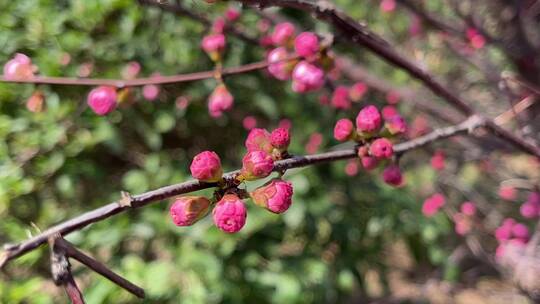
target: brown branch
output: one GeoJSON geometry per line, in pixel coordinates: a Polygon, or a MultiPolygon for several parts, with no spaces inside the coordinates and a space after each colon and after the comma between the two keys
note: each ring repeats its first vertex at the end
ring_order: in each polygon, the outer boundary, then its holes
{"type": "Polygon", "coordinates": [[[71,267],[66,250],[58,242],[62,237],[58,234],[54,234],[48,240],[51,251],[51,271],[54,283],[58,286],[63,286],[68,296],[73,304],[84,304],[85,302],[83,298],[82,293],[78,287],[71,273],[71,267]]]}
{"type": "MultiPolygon", "coordinates": [[[[212,24],[212,20],[208,17],[200,13],[194,11],[181,5],[180,3],[174,4],[156,0],[138,0],[139,4],[142,5],[159,8],[160,9],[171,12],[179,16],[184,16],[190,18],[199,22],[206,26],[210,26],[212,24]]],[[[224,30],[230,33],[247,42],[258,45],[259,43],[258,39],[247,34],[244,28],[237,24],[230,24],[226,23],[224,30]]]]}
{"type": "MultiPolygon", "coordinates": [[[[97,86],[102,85],[118,87],[118,88],[127,87],[140,86],[152,84],[158,85],[184,82],[188,82],[207,79],[214,78],[215,74],[214,70],[207,71],[167,76],[140,78],[131,80],[111,79],[85,78],[63,77],[48,77],[38,76],[27,79],[7,79],[2,75],[0,75],[0,82],[13,83],[23,83],[42,84],[63,85],[92,86],[97,86]]],[[[266,68],[269,64],[265,61],[260,61],[240,66],[225,68],[221,71],[223,76],[239,74],[245,73],[266,68]]],[[[296,59],[296,57],[292,57],[283,60],[287,61],[296,59]]]]}
{"type": "MultiPolygon", "coordinates": [[[[51,236],[59,234],[63,236],[92,224],[133,208],[137,208],[178,195],[209,188],[216,187],[217,183],[205,183],[194,180],[167,186],[141,194],[129,197],[130,204],[122,203],[123,200],[111,203],[98,208],[56,225],[33,237],[17,244],[5,245],[4,250],[0,255],[0,269],[10,261],[23,255],[37,248],[46,242],[51,236]]],[[[401,155],[410,150],[421,147],[438,140],[473,130],[484,125],[484,119],[474,116],[459,124],[439,129],[415,139],[395,145],[394,152],[401,155]]],[[[295,156],[288,159],[276,161],[274,165],[274,171],[279,172],[289,169],[353,158],[358,156],[355,148],[303,156],[295,156]]],[[[233,171],[223,175],[226,180],[234,179],[239,171],[233,171]]]]}
{"type": "MultiPolygon", "coordinates": [[[[328,1],[321,0],[316,2],[305,0],[237,0],[243,3],[249,5],[257,6],[261,8],[272,6],[286,7],[299,9],[313,14],[318,18],[332,24],[337,29],[352,42],[368,49],[378,56],[409,73],[410,75],[419,80],[434,93],[439,96],[463,114],[469,116],[477,114],[466,102],[450,90],[445,87],[432,75],[413,62],[400,55],[391,47],[389,43],[371,31],[364,25],[357,22],[352,18],[343,12],[335,8],[333,4],[328,1]]],[[[505,140],[521,150],[536,156],[540,158],[540,148],[530,143],[495,124],[493,121],[487,120],[485,126],[498,137],[505,140]]]]}
{"type": "Polygon", "coordinates": [[[98,261],[87,255],[76,248],[69,242],[61,238],[56,241],[58,246],[64,250],[68,257],[73,258],[86,266],[96,272],[100,274],[114,283],[123,288],[129,292],[140,298],[145,298],[145,291],[140,287],[134,284],[117,274],[111,270],[106,266],[98,261]]]}

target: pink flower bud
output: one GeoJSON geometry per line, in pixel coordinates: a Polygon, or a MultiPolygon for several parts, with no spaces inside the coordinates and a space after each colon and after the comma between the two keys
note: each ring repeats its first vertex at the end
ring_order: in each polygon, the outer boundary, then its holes
{"type": "Polygon", "coordinates": [[[123,68],[121,73],[123,78],[126,79],[132,79],[136,78],[139,73],[141,69],[141,67],[139,63],[135,61],[130,61],[132,62],[127,63],[125,67],[123,68]]]}
{"type": "Polygon", "coordinates": [[[107,86],[100,86],[90,91],[87,99],[87,103],[92,110],[98,115],[102,116],[107,114],[111,112],[116,108],[117,104],[117,93],[115,88],[107,86]]]}
{"type": "Polygon", "coordinates": [[[273,149],[271,142],[271,134],[267,130],[259,128],[253,128],[249,133],[247,138],[245,142],[245,146],[248,152],[255,151],[264,151],[268,153],[271,153],[273,149]]]}
{"type": "Polygon", "coordinates": [[[385,126],[389,133],[393,135],[405,134],[407,131],[407,125],[404,119],[398,114],[388,118],[385,118],[385,126]]]}
{"type": "Polygon", "coordinates": [[[396,107],[389,105],[385,106],[384,106],[381,112],[382,112],[382,117],[386,120],[388,120],[397,115],[399,115],[398,111],[397,111],[396,107]]]}
{"type": "Polygon", "coordinates": [[[476,207],[474,203],[472,202],[465,202],[461,205],[460,209],[462,213],[468,216],[474,216],[476,213],[476,207]]]}
{"type": "Polygon", "coordinates": [[[388,184],[394,186],[401,186],[403,183],[403,178],[400,169],[397,165],[388,165],[383,172],[383,180],[388,184]]]}
{"type": "Polygon", "coordinates": [[[396,3],[395,0],[382,0],[380,4],[380,8],[382,12],[388,13],[394,11],[396,7],[396,3]]]}
{"type": "Polygon", "coordinates": [[[529,237],[529,232],[527,226],[521,223],[517,223],[512,226],[512,233],[514,237],[522,239],[528,239],[529,237]]]}
{"type": "Polygon", "coordinates": [[[339,141],[342,142],[349,140],[353,136],[354,132],[355,132],[353,122],[348,119],[345,118],[338,120],[334,128],[334,138],[339,141]]]}
{"type": "Polygon", "coordinates": [[[143,86],[142,93],[144,98],[149,101],[154,101],[159,95],[160,89],[157,85],[149,84],[151,85],[147,85],[143,86]]]}
{"type": "Polygon", "coordinates": [[[320,47],[318,37],[314,33],[310,32],[304,32],[300,34],[295,38],[294,47],[295,51],[298,56],[306,57],[310,57],[316,55],[319,51],[320,47]]]}
{"type": "Polygon", "coordinates": [[[195,156],[192,161],[190,168],[191,173],[194,178],[204,182],[216,182],[222,179],[223,172],[219,156],[215,152],[211,151],[203,151],[195,156]]]}
{"type": "Polygon", "coordinates": [[[467,234],[471,230],[471,226],[469,221],[465,220],[460,220],[455,223],[455,233],[462,236],[467,234]]]}
{"type": "Polygon", "coordinates": [[[323,70],[316,66],[306,61],[300,61],[295,67],[293,71],[292,76],[293,81],[292,86],[293,91],[298,93],[302,93],[314,91],[319,89],[323,86],[325,81],[324,74],[323,70]]]}
{"type": "Polygon", "coordinates": [[[443,151],[437,150],[431,159],[431,164],[432,168],[439,171],[444,169],[445,167],[445,155],[443,151]]]}
{"type": "Polygon", "coordinates": [[[202,218],[207,214],[209,210],[210,202],[207,198],[200,196],[184,196],[176,199],[170,208],[170,214],[173,221],[175,225],[180,226],[188,226],[192,225],[196,222],[202,218]]]}
{"type": "Polygon", "coordinates": [[[358,160],[354,159],[348,161],[345,167],[345,173],[349,176],[353,176],[357,175],[359,168],[359,164],[358,160]]]}
{"type": "Polygon", "coordinates": [[[380,129],[381,125],[381,116],[379,112],[376,107],[372,105],[368,105],[362,109],[359,113],[356,118],[356,126],[359,130],[363,132],[370,133],[376,132],[380,129]]]}
{"type": "Polygon", "coordinates": [[[400,101],[401,97],[399,93],[400,92],[398,92],[394,90],[390,90],[386,95],[386,100],[389,104],[394,105],[398,103],[400,101]]]}
{"type": "Polygon", "coordinates": [[[241,173],[242,177],[246,180],[255,180],[261,178],[267,177],[272,171],[274,167],[274,162],[271,155],[264,151],[249,151],[243,158],[242,162],[243,166],[242,165],[241,173]]]}
{"type": "Polygon", "coordinates": [[[43,110],[45,98],[44,100],[44,94],[40,91],[35,91],[26,102],[26,107],[29,111],[35,113],[44,111],[43,110]]]}
{"type": "Polygon", "coordinates": [[[387,159],[391,158],[393,155],[393,145],[388,139],[384,138],[378,138],[371,143],[370,149],[371,155],[372,155],[377,158],[382,159],[386,158],[387,159]]]}
{"type": "Polygon", "coordinates": [[[224,30],[225,26],[225,20],[223,17],[220,17],[216,18],[212,25],[212,30],[211,28],[212,33],[217,34],[222,34],[224,30]]]}
{"type": "Polygon", "coordinates": [[[321,144],[322,144],[323,138],[322,134],[318,133],[314,133],[309,137],[308,142],[305,147],[306,151],[308,154],[312,154],[317,152],[321,144]]]}
{"type": "Polygon", "coordinates": [[[347,87],[343,86],[338,86],[334,91],[331,102],[332,106],[337,109],[348,109],[351,107],[351,103],[349,99],[349,91],[347,87]]]}
{"type": "Polygon", "coordinates": [[[443,195],[438,193],[436,193],[430,197],[425,200],[422,207],[422,212],[426,217],[430,217],[436,214],[439,210],[439,209],[443,207],[445,203],[445,199],[443,195]]]}
{"type": "Polygon", "coordinates": [[[349,92],[349,96],[351,100],[357,102],[361,100],[363,96],[367,93],[368,89],[368,87],[365,83],[361,82],[357,82],[350,88],[349,92]]]}
{"type": "Polygon", "coordinates": [[[230,7],[226,10],[225,15],[225,17],[231,22],[237,21],[240,16],[240,12],[236,9],[232,7],[230,7]]]}
{"type": "Polygon", "coordinates": [[[379,162],[379,159],[369,156],[362,156],[360,159],[363,167],[365,170],[370,171],[374,169],[378,166],[379,162]]]}
{"type": "Polygon", "coordinates": [[[501,186],[499,189],[499,195],[502,199],[510,201],[515,200],[517,197],[516,189],[510,186],[501,186]]]}
{"type": "Polygon", "coordinates": [[[495,237],[499,242],[507,240],[511,239],[510,238],[512,233],[511,228],[513,227],[510,227],[502,225],[497,228],[494,233],[495,237]]]}
{"type": "Polygon", "coordinates": [[[268,184],[259,188],[254,191],[250,193],[250,195],[256,205],[260,206],[274,213],[280,214],[286,211],[290,206],[292,202],[293,188],[291,183],[280,179],[274,179],[268,184]]]}
{"type": "Polygon", "coordinates": [[[227,88],[224,84],[221,84],[216,87],[212,93],[209,98],[208,106],[209,114],[213,117],[218,117],[222,115],[224,111],[229,111],[232,107],[234,102],[234,98],[227,88]]]}
{"type": "Polygon", "coordinates": [[[295,29],[294,25],[288,22],[284,22],[276,25],[273,33],[272,34],[272,40],[275,45],[280,45],[278,46],[285,45],[291,41],[295,34],[295,29]]]}
{"type": "Polygon", "coordinates": [[[270,137],[271,145],[276,148],[281,150],[285,149],[289,146],[290,142],[290,137],[289,130],[285,128],[278,128],[274,130],[273,130],[270,137]]]}
{"type": "Polygon", "coordinates": [[[290,119],[284,118],[279,121],[278,127],[280,128],[289,129],[287,130],[291,129],[292,125],[292,123],[290,119]]]}
{"type": "Polygon", "coordinates": [[[290,61],[283,61],[289,57],[289,54],[285,47],[279,47],[274,49],[268,53],[267,60],[269,63],[268,69],[269,73],[277,79],[282,80],[288,80],[291,76],[291,74],[294,68],[294,62],[290,61]]]}
{"type": "Polygon", "coordinates": [[[4,65],[3,72],[5,79],[10,80],[17,80],[30,79],[34,77],[34,68],[32,65],[31,59],[27,56],[20,53],[16,53],[15,56],[4,65]]]}
{"type": "Polygon", "coordinates": [[[246,130],[250,130],[256,127],[257,123],[257,119],[253,116],[247,116],[243,119],[242,124],[243,126],[246,130]]]}
{"type": "Polygon", "coordinates": [[[476,49],[480,49],[483,48],[486,42],[485,38],[479,33],[479,31],[474,28],[468,28],[466,32],[466,34],[469,40],[472,47],[476,49]]]}
{"type": "Polygon", "coordinates": [[[531,219],[536,217],[539,216],[540,210],[539,205],[537,204],[526,202],[520,207],[520,214],[525,218],[531,219]]]}
{"type": "Polygon", "coordinates": [[[225,194],[222,198],[215,206],[212,213],[214,222],[217,227],[221,230],[228,233],[235,233],[241,230],[245,224],[247,215],[247,210],[244,204],[237,195],[231,194],[225,194]]]}
{"type": "Polygon", "coordinates": [[[220,34],[211,34],[203,37],[201,45],[203,49],[209,56],[214,62],[220,60],[222,54],[225,49],[226,42],[224,34],[218,33],[220,34]]]}

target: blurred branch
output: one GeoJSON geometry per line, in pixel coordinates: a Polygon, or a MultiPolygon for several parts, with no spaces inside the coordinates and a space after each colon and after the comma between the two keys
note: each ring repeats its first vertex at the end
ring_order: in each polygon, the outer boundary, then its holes
{"type": "Polygon", "coordinates": [[[436,15],[423,9],[416,5],[410,0],[395,0],[400,4],[411,12],[419,17],[427,24],[435,29],[461,37],[463,39],[465,39],[464,30],[463,26],[456,25],[446,21],[440,15],[436,15]]]}
{"type": "MultiPolygon", "coordinates": [[[[390,63],[408,72],[410,75],[419,80],[434,93],[442,98],[464,115],[469,116],[476,114],[474,109],[457,95],[445,87],[432,75],[413,62],[400,55],[385,40],[369,30],[365,25],[357,22],[351,17],[345,13],[335,8],[333,4],[327,1],[322,0],[316,2],[304,0],[237,0],[245,4],[256,6],[262,9],[271,6],[276,6],[294,8],[309,12],[313,14],[318,18],[326,21],[332,24],[346,37],[351,41],[370,50],[375,54],[390,63]]],[[[523,151],[536,156],[540,158],[540,149],[534,145],[517,136],[495,124],[493,121],[487,120],[485,126],[498,137],[507,141],[523,151]]]]}
{"type": "MultiPolygon", "coordinates": [[[[99,85],[111,86],[119,88],[125,87],[140,86],[152,84],[156,85],[195,81],[214,78],[215,74],[214,70],[207,71],[183,74],[168,76],[164,76],[141,78],[131,80],[111,79],[85,78],[59,77],[46,77],[38,76],[27,79],[7,79],[2,75],[0,75],[0,82],[13,83],[51,84],[56,85],[100,86],[99,85]]],[[[222,69],[222,76],[241,74],[266,68],[269,64],[265,61],[261,61],[239,66],[222,69]]],[[[285,61],[296,60],[296,56],[282,60],[285,61]]]]}
{"type": "Polygon", "coordinates": [[[64,247],[59,245],[58,240],[62,237],[56,233],[48,239],[51,251],[51,270],[54,283],[59,286],[63,286],[68,296],[73,304],[84,304],[85,302],[83,298],[82,293],[78,287],[71,273],[71,266],[69,262],[67,253],[64,247]]]}
{"type": "MultiPolygon", "coordinates": [[[[121,200],[103,206],[56,225],[37,235],[21,243],[4,246],[4,250],[0,255],[0,269],[10,261],[17,258],[37,248],[47,242],[50,237],[59,234],[64,236],[74,231],[79,230],[93,223],[99,222],[112,216],[130,209],[143,207],[153,202],[159,201],[179,195],[204,189],[216,187],[217,183],[206,183],[194,180],[168,186],[133,196],[124,193],[121,200]]],[[[470,133],[475,129],[484,125],[485,121],[478,116],[473,116],[459,124],[437,129],[430,133],[412,140],[395,145],[394,150],[396,154],[401,155],[410,150],[424,146],[430,143],[462,133],[470,133]]],[[[305,156],[295,156],[288,159],[276,161],[274,165],[274,171],[279,172],[290,169],[358,157],[356,148],[347,149],[305,156]]],[[[228,181],[235,179],[239,170],[224,174],[224,179],[228,181]]]]}

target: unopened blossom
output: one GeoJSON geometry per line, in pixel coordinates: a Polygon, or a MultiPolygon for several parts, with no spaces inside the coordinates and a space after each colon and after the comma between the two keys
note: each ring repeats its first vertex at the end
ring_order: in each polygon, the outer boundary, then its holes
{"type": "Polygon", "coordinates": [[[176,199],[170,208],[170,214],[173,221],[175,225],[180,226],[188,226],[192,225],[196,222],[202,218],[207,214],[209,210],[210,202],[206,197],[200,196],[184,196],[176,199]]]}
{"type": "Polygon", "coordinates": [[[191,173],[194,178],[206,182],[216,182],[222,179],[223,172],[219,156],[215,152],[211,151],[203,151],[195,156],[192,161],[190,168],[191,173]]]}
{"type": "Polygon", "coordinates": [[[107,114],[111,112],[116,108],[117,104],[117,93],[115,88],[107,86],[100,86],[91,90],[87,98],[87,103],[92,110],[98,115],[102,116],[107,114]]]}
{"type": "Polygon", "coordinates": [[[249,152],[243,157],[242,162],[241,176],[246,180],[255,180],[261,178],[267,177],[273,170],[274,166],[274,162],[272,156],[268,153],[264,151],[253,151],[249,152]]]}
{"type": "Polygon", "coordinates": [[[226,40],[224,35],[220,33],[215,34],[210,34],[203,37],[201,45],[202,48],[208,55],[213,61],[219,61],[223,52],[224,52],[226,44],[226,40]]]}
{"type": "Polygon", "coordinates": [[[212,215],[215,225],[221,230],[228,233],[235,233],[241,230],[244,226],[246,222],[247,214],[247,210],[244,203],[237,195],[233,194],[225,194],[221,199],[216,205],[213,210],[212,215]]]}
{"type": "Polygon", "coordinates": [[[251,197],[256,204],[272,212],[277,214],[285,212],[291,205],[292,203],[293,188],[291,183],[280,179],[274,179],[268,184],[257,189],[250,193],[251,197]]]}
{"type": "Polygon", "coordinates": [[[339,141],[342,142],[346,141],[352,138],[354,134],[355,131],[354,126],[351,120],[344,118],[342,118],[336,122],[336,124],[334,128],[334,138],[339,141]]]}
{"type": "Polygon", "coordinates": [[[382,159],[387,159],[392,158],[393,154],[393,145],[388,139],[384,138],[379,138],[377,139],[376,139],[371,143],[370,148],[371,155],[377,158],[382,159]]]}
{"type": "Polygon", "coordinates": [[[227,111],[231,109],[234,103],[234,98],[227,88],[224,84],[221,84],[216,87],[212,93],[209,98],[208,104],[208,108],[210,116],[215,117],[220,117],[223,113],[223,112],[227,111]]]}
{"type": "Polygon", "coordinates": [[[349,90],[347,87],[343,86],[338,86],[334,91],[332,96],[331,103],[334,108],[339,109],[343,109],[345,110],[350,108],[351,106],[351,102],[349,99],[349,90]]]}
{"type": "Polygon", "coordinates": [[[401,186],[403,183],[403,178],[399,166],[392,164],[385,168],[383,172],[383,180],[388,184],[394,186],[401,186]]]}
{"type": "Polygon", "coordinates": [[[273,42],[276,46],[280,46],[288,44],[288,43],[292,42],[293,39],[295,35],[295,28],[293,24],[288,22],[283,22],[276,25],[271,37],[273,42]]]}
{"type": "Polygon", "coordinates": [[[311,32],[302,32],[295,38],[294,45],[295,51],[298,56],[307,57],[311,57],[315,55],[319,52],[320,47],[319,42],[317,35],[311,32]]]}
{"type": "Polygon", "coordinates": [[[249,133],[247,137],[245,142],[245,146],[248,152],[253,151],[264,151],[268,153],[272,153],[273,149],[271,142],[271,135],[266,129],[258,128],[253,128],[249,133]]]}
{"type": "Polygon", "coordinates": [[[318,90],[323,86],[325,81],[324,74],[323,70],[317,66],[306,61],[300,61],[295,67],[292,74],[292,88],[294,92],[300,93],[304,93],[318,90]]]}
{"type": "Polygon", "coordinates": [[[356,118],[356,126],[358,130],[363,132],[370,133],[376,132],[380,129],[382,121],[381,116],[379,112],[376,107],[372,105],[369,105],[360,110],[356,118]]]}
{"type": "Polygon", "coordinates": [[[3,75],[5,79],[10,80],[19,80],[30,79],[34,77],[34,68],[32,64],[31,59],[27,56],[21,53],[16,53],[13,58],[8,61],[4,66],[3,71],[3,75]]]}
{"type": "Polygon", "coordinates": [[[286,150],[290,143],[290,136],[289,129],[285,128],[277,128],[271,132],[270,140],[271,144],[273,147],[281,150],[286,150]]]}

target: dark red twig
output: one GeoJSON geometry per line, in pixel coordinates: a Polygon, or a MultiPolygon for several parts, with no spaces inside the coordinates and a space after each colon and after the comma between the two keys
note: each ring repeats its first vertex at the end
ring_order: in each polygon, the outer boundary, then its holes
{"type": "MultiPolygon", "coordinates": [[[[17,244],[3,246],[5,251],[0,254],[0,269],[10,261],[23,255],[35,249],[45,243],[52,236],[58,234],[63,236],[132,208],[139,208],[149,204],[179,195],[217,186],[215,183],[205,183],[192,180],[185,182],[167,186],[134,196],[124,194],[121,200],[103,206],[56,225],[33,237],[17,244]]],[[[403,154],[410,150],[424,146],[432,142],[462,133],[471,131],[484,125],[484,120],[477,116],[473,116],[459,124],[439,129],[418,138],[396,145],[394,150],[398,154],[403,154]]],[[[303,156],[295,156],[291,158],[275,162],[274,171],[279,172],[284,170],[357,157],[356,148],[303,156]]],[[[224,174],[224,179],[231,179],[238,175],[238,170],[224,174]]]]}

